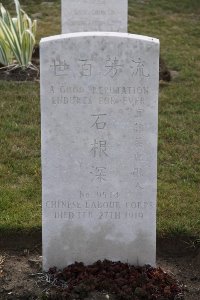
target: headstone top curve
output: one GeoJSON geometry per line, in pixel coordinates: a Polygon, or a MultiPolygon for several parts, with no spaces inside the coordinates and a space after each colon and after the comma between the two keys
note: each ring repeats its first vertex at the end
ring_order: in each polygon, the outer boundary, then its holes
{"type": "Polygon", "coordinates": [[[159,39],[147,36],[134,34],[125,33],[111,32],[79,32],[75,33],[63,34],[47,37],[45,37],[41,39],[40,44],[44,44],[42,43],[58,40],[62,40],[71,38],[90,37],[113,37],[133,39],[138,40],[156,43],[159,44],[159,39]]]}

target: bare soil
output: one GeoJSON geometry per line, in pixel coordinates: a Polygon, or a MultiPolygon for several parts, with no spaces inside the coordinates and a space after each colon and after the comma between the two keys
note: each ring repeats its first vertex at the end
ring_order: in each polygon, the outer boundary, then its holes
{"type": "Polygon", "coordinates": [[[32,66],[29,67],[25,69],[19,68],[21,67],[16,68],[10,67],[6,68],[6,67],[0,64],[0,80],[13,81],[38,81],[39,79],[40,74],[39,65],[40,64],[39,57],[39,48],[40,47],[36,46],[33,52],[32,61],[32,66]]]}
{"type": "MultiPolygon", "coordinates": [[[[52,284],[48,283],[48,276],[44,273],[42,273],[42,262],[40,237],[33,236],[29,238],[21,237],[21,239],[16,236],[16,238],[2,238],[0,244],[0,300],[35,299],[45,299],[44,295],[48,295],[52,289],[52,284]]],[[[183,287],[185,300],[200,300],[200,249],[191,241],[180,238],[178,239],[158,239],[157,246],[157,266],[162,268],[162,270],[166,272],[174,278],[179,281],[179,285],[183,287]]],[[[115,299],[114,295],[107,294],[105,290],[105,293],[93,292],[85,299],[92,300],[115,299]]],[[[158,300],[162,300],[164,298],[158,298],[158,300]]],[[[182,299],[177,297],[175,300],[182,299]]],[[[55,299],[63,299],[59,297],[55,299]]]]}
{"type": "Polygon", "coordinates": [[[13,81],[38,81],[39,79],[39,68],[37,69],[35,69],[35,64],[33,69],[33,67],[29,67],[25,69],[24,70],[18,67],[19,68],[9,68],[3,69],[5,68],[0,69],[0,80],[13,81]]]}

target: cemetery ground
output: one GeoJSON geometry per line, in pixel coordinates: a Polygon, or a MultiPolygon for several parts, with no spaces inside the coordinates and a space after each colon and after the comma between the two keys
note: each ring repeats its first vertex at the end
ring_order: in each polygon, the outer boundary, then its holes
{"type": "MultiPolygon", "coordinates": [[[[159,111],[158,181],[158,204],[157,229],[158,243],[157,247],[158,257],[158,264],[165,270],[173,273],[185,286],[185,299],[195,300],[200,299],[200,246],[199,163],[200,159],[199,150],[199,130],[200,118],[199,114],[200,48],[200,4],[198,0],[183,0],[179,3],[171,0],[137,1],[131,0],[129,4],[129,32],[151,36],[159,38],[161,43],[161,55],[171,72],[172,78],[170,82],[160,81],[159,111]]],[[[40,154],[40,120],[39,81],[25,82],[0,80],[0,120],[1,125],[0,132],[1,143],[0,148],[0,291],[0,299],[37,299],[45,287],[39,284],[33,274],[40,273],[41,253],[41,177],[40,154]]],[[[38,19],[38,43],[41,37],[59,34],[60,30],[60,1],[41,1],[23,0],[22,4],[27,13],[38,19]]],[[[12,8],[7,0],[1,2],[6,6],[12,8]]]]}

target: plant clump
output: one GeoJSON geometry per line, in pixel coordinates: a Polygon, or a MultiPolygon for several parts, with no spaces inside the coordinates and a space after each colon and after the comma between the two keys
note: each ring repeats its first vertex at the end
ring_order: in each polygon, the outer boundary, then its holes
{"type": "Polygon", "coordinates": [[[36,29],[37,24],[35,19],[33,22],[30,17],[22,10],[20,4],[18,0],[14,0],[16,11],[17,16],[12,18],[9,13],[0,2],[0,63],[4,66],[8,66],[26,68],[31,66],[31,60],[34,47],[36,40],[35,41],[36,29]]]}
{"type": "Polygon", "coordinates": [[[107,260],[102,261],[98,261],[92,265],[86,266],[82,263],[75,262],[75,263],[65,268],[61,271],[56,268],[49,269],[48,276],[49,280],[54,287],[53,292],[50,292],[47,299],[55,300],[60,299],[83,299],[93,292],[105,292],[114,295],[115,299],[122,300],[168,300],[183,299],[182,293],[182,289],[175,279],[166,273],[160,268],[154,268],[148,265],[141,267],[137,267],[127,264],[129,263],[113,262],[107,260]]]}

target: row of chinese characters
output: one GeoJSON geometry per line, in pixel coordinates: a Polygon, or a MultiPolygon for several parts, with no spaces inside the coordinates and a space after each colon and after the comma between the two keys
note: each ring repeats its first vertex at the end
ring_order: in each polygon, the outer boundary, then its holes
{"type": "Polygon", "coordinates": [[[145,65],[145,63],[141,58],[135,59],[130,59],[128,65],[124,65],[120,60],[115,57],[109,58],[102,61],[101,66],[101,70],[100,70],[95,67],[96,63],[92,60],[87,58],[83,59],[77,59],[76,66],[70,64],[67,60],[59,58],[60,59],[54,59],[52,65],[50,65],[51,70],[54,72],[55,76],[67,76],[74,75],[74,70],[78,70],[77,76],[82,77],[89,77],[97,75],[101,71],[99,75],[108,76],[114,78],[120,74],[124,72],[130,71],[132,76],[144,77],[148,78],[150,75],[145,65]]]}

